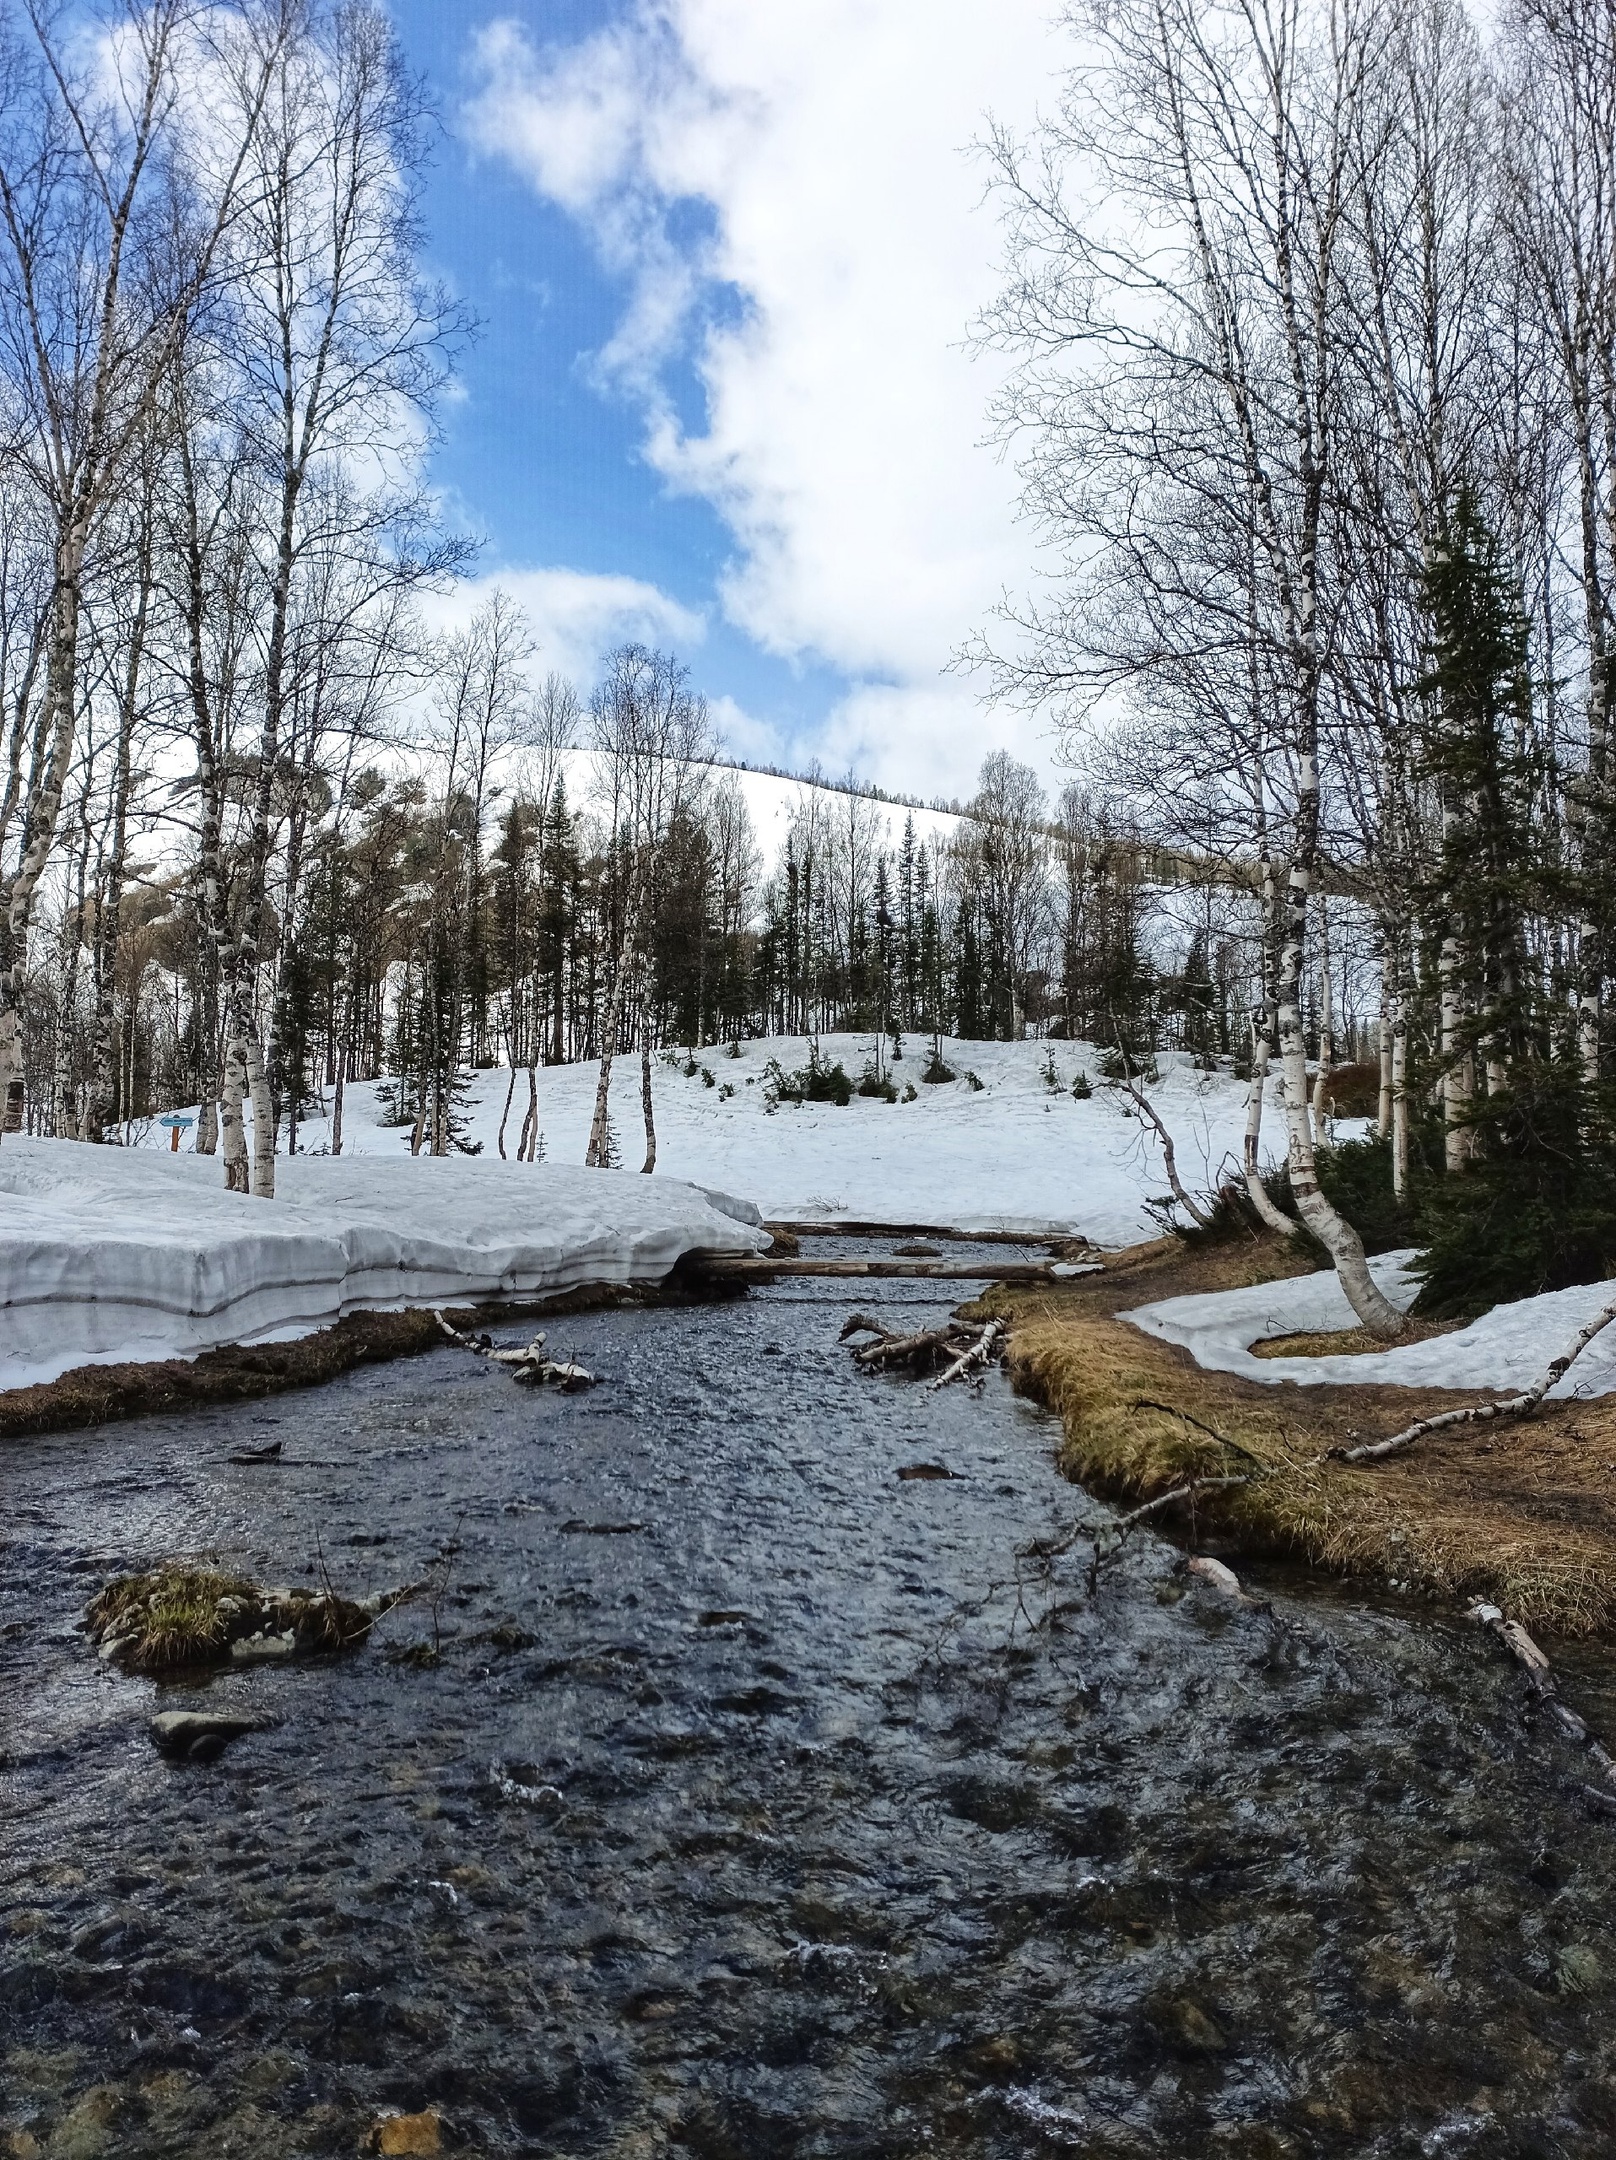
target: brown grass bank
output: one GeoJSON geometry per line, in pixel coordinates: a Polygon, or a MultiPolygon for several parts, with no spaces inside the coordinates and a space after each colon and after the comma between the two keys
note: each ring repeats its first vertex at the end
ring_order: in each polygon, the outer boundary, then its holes
{"type": "Polygon", "coordinates": [[[1265,1385],[1202,1370],[1181,1348],[1156,1341],[1114,1314],[1161,1298],[1286,1277],[1307,1266],[1276,1240],[1190,1249],[1169,1240],[1116,1256],[1107,1274],[1049,1288],[996,1288],[982,1303],[1012,1324],[1010,1363],[1014,1384],[1059,1411],[1065,1428],[1060,1467],[1074,1480],[1113,1500],[1143,1501],[1192,1476],[1239,1470],[1247,1456],[1280,1472],[1221,1500],[1164,1514],[1158,1525],[1169,1533],[1248,1555],[1300,1557],[1329,1572],[1376,1579],[1447,1599],[1486,1595],[1529,1625],[1571,1636],[1616,1630],[1616,1398],[1551,1406],[1533,1420],[1435,1436],[1371,1469],[1306,1464],[1324,1448],[1396,1432],[1412,1419],[1466,1400],[1455,1392],[1394,1387],[1265,1385]]]}

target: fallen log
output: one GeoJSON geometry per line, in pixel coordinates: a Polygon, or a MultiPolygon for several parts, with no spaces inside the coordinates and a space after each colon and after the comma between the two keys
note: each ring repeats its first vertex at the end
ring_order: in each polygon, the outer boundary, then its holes
{"type": "Polygon", "coordinates": [[[886,1239],[913,1238],[961,1243],[1027,1246],[1069,1245],[1090,1246],[1093,1242],[1077,1231],[1048,1228],[1039,1231],[973,1230],[927,1224],[815,1219],[807,1221],[767,1221],[761,1227],[770,1234],[794,1237],[865,1237],[886,1239]]]}
{"type": "Polygon", "coordinates": [[[780,1277],[816,1277],[929,1279],[1023,1283],[1069,1280],[1103,1270],[1102,1263],[1044,1262],[973,1262],[867,1258],[824,1260],[801,1258],[712,1254],[691,1263],[700,1273],[713,1279],[746,1282],[768,1282],[780,1277]]]}
{"type": "Polygon", "coordinates": [[[843,1342],[860,1333],[872,1335],[876,1340],[853,1349],[854,1361],[868,1371],[899,1363],[914,1367],[945,1362],[945,1369],[930,1383],[934,1389],[985,1365],[1007,1338],[1006,1325],[997,1318],[980,1327],[954,1317],[939,1327],[906,1334],[894,1333],[864,1314],[855,1312],[844,1323],[838,1339],[843,1342]]]}
{"type": "Polygon", "coordinates": [[[1583,1719],[1560,1698],[1548,1657],[1520,1623],[1510,1619],[1495,1605],[1481,1600],[1471,1607],[1467,1617],[1496,1636],[1525,1672],[1531,1692],[1573,1744],[1582,1748],[1605,1780],[1605,1787],[1585,1786],[1580,1789],[1604,1813],[1616,1812],[1616,1758],[1592,1735],[1583,1719]]]}

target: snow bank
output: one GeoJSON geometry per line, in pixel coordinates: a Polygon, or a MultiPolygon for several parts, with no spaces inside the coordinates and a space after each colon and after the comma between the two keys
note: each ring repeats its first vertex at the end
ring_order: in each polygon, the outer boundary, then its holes
{"type": "MultiPolygon", "coordinates": [[[[1201,1366],[1264,1383],[1364,1384],[1511,1392],[1530,1386],[1616,1293],[1611,1282],[1591,1284],[1501,1305],[1459,1331],[1375,1353],[1297,1358],[1256,1358],[1248,1345],[1278,1335],[1351,1329],[1358,1323],[1332,1269],[1312,1275],[1224,1292],[1174,1298],[1119,1314],[1143,1331],[1185,1347],[1201,1366]]],[[[1596,1339],[1553,1392],[1550,1399],[1616,1393],[1616,1342],[1607,1334],[1596,1339]]],[[[1370,1270],[1391,1301],[1403,1310],[1411,1304],[1419,1284],[1406,1272],[1412,1251],[1377,1256],[1370,1270]]]]}
{"type": "Polygon", "coordinates": [[[218,1159],[10,1138],[0,1150],[4,1229],[0,1231],[0,1387],[48,1381],[81,1364],[191,1356],[219,1344],[285,1339],[329,1325],[350,1311],[549,1293],[595,1282],[657,1281],[689,1251],[749,1252],[765,1244],[750,1204],[670,1178],[455,1158],[282,1158],[273,1203],[227,1193],[218,1159]]]}
{"type": "MultiPolygon", "coordinates": [[[[1158,1228],[1146,1202],[1167,1193],[1159,1146],[1118,1095],[1099,1084],[1099,1052],[1091,1045],[1057,1042],[990,1043],[944,1040],[944,1061],[960,1077],[936,1087],[921,1083],[931,1038],[913,1035],[890,1071],[899,1089],[915,1086],[913,1102],[854,1097],[852,1103],[765,1107],[766,1065],[773,1058],[789,1071],[806,1065],[810,1046],[804,1037],[744,1042],[736,1059],[722,1047],[700,1050],[694,1075],[659,1061],[653,1066],[659,1148],[657,1172],[750,1195],[768,1220],[838,1219],[1089,1237],[1102,1245],[1126,1245],[1158,1228]],[[1096,1083],[1090,1100],[1073,1100],[1070,1083],[1081,1069],[1096,1083]],[[1043,1073],[1052,1056],[1059,1090],[1048,1089],[1043,1073]]],[[[1211,1185],[1226,1155],[1239,1161],[1246,1086],[1229,1076],[1197,1073],[1186,1058],[1162,1055],[1162,1084],[1150,1092],[1175,1138],[1180,1173],[1189,1186],[1211,1185]]],[[[587,1143],[597,1075],[593,1063],[539,1068],[540,1120],[550,1161],[580,1163],[587,1143]]],[[[379,1084],[354,1084],[345,1095],[343,1154],[396,1159],[407,1154],[408,1128],[380,1124],[379,1084]]],[[[473,1073],[463,1113],[467,1137],[497,1162],[497,1136],[511,1075],[504,1069],[473,1073]]],[[[612,1098],[625,1165],[637,1169],[643,1149],[637,1062],[619,1065],[612,1098]]],[[[873,1049],[873,1036],[825,1035],[819,1049],[857,1082],[873,1049]]],[[[513,1155],[527,1098],[526,1072],[518,1074],[505,1143],[513,1155]]],[[[300,1128],[299,1147],[312,1152],[329,1145],[329,1124],[319,1115],[300,1128]]],[[[1274,1149],[1283,1154],[1283,1131],[1277,1112],[1264,1125],[1274,1149]]],[[[167,1136],[153,1126],[148,1143],[163,1145],[167,1136]]]]}

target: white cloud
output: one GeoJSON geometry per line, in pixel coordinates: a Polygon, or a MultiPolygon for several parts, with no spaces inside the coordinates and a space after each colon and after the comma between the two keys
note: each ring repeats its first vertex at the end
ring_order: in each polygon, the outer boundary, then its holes
{"type": "MultiPolygon", "coordinates": [[[[990,111],[1023,122],[1064,57],[1040,0],[798,0],[789,8],[742,0],[639,0],[625,20],[572,47],[537,50],[507,23],[483,34],[469,132],[587,226],[605,262],[630,280],[630,303],[601,364],[644,403],[648,458],[673,486],[703,495],[722,512],[738,545],[719,592],[726,615],[770,652],[818,657],[863,682],[832,718],[821,753],[829,765],[845,745],[891,783],[918,787],[967,785],[988,729],[965,684],[939,679],[950,653],[1032,569],[1032,539],[1014,518],[1014,474],[979,444],[995,372],[960,349],[970,321],[995,289],[998,229],[966,151],[990,111]],[[706,391],[706,431],[686,432],[662,386],[662,370],[689,352],[706,391]],[[711,314],[702,304],[725,290],[740,302],[711,314]]],[[[990,727],[1032,747],[1031,725],[1003,714],[990,727]]]]}
{"type": "Polygon", "coordinates": [[[706,631],[703,618],[647,582],[623,575],[590,574],[566,568],[506,568],[458,584],[450,594],[427,598],[423,611],[433,629],[460,627],[499,588],[523,609],[538,647],[535,673],[558,671],[585,689],[596,679],[603,656],[618,644],[633,641],[686,648],[700,643],[706,631]]]}

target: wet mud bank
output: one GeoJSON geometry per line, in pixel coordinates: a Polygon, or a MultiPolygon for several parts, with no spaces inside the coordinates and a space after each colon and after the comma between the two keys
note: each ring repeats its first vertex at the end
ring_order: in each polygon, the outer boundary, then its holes
{"type": "MultiPolygon", "coordinates": [[[[978,2156],[1601,2155],[1616,2145],[1616,1837],[1569,1796],[1571,1764],[1528,1724],[1517,1676],[1458,1620],[1269,1579],[1267,1611],[1188,1578],[1172,1546],[1138,1538],[1088,1595],[1081,1553],[1035,1580],[1017,1549],[1098,1508],[1057,1473],[1058,1423],[992,1375],[977,1393],[861,1377],[835,1339],[848,1303],[831,1285],[797,1284],[729,1305],[585,1313],[551,1334],[602,1379],[582,1397],[528,1391],[451,1347],[348,1372],[320,1391],[10,1444],[0,1538],[0,2155],[334,2155],[384,2149],[489,2155],[978,2156]],[[76,1622],[107,1577],[181,1555],[263,1582],[333,1582],[355,1599],[408,1579],[429,1587],[344,1654],[159,1685],[96,1658],[76,1622]],[[243,1730],[207,1762],[159,1752],[153,1714],[188,1709],[241,1720],[243,1730]],[[280,1439],[278,1461],[229,1461],[280,1439]]],[[[881,1293],[923,1323],[948,1307],[906,1283],[881,1293]]],[[[1609,1676],[1591,1645],[1576,1673],[1592,1716],[1609,1676]]]]}
{"type": "MultiPolygon", "coordinates": [[[[445,1337],[431,1309],[413,1308],[395,1312],[358,1312],[333,1326],[283,1342],[224,1346],[186,1358],[81,1366],[48,1383],[0,1391],[0,1444],[17,1437],[103,1425],[200,1406],[247,1402],[299,1389],[320,1386],[361,1366],[415,1356],[442,1346],[445,1337]]],[[[698,1266],[681,1266],[659,1285],[588,1285],[543,1299],[478,1305],[448,1304],[443,1309],[464,1327],[508,1327],[606,1309],[712,1301],[741,1294],[735,1286],[709,1279],[698,1266]]]]}

